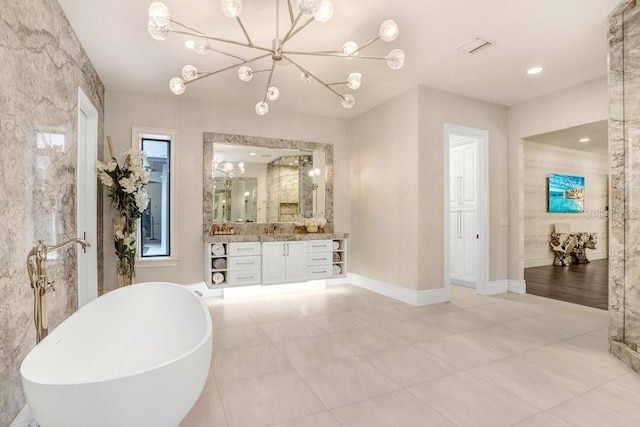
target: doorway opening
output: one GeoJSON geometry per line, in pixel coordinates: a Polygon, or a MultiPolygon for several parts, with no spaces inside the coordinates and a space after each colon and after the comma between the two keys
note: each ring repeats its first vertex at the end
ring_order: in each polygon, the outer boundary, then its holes
{"type": "Polygon", "coordinates": [[[445,285],[456,284],[475,289],[478,294],[487,295],[499,292],[491,289],[488,280],[488,138],[488,131],[447,124],[445,124],[444,132],[445,176],[445,285]]]}
{"type": "Polygon", "coordinates": [[[77,190],[76,209],[76,227],[78,236],[88,241],[91,246],[83,250],[78,249],[78,309],[98,297],[97,259],[97,154],[98,132],[98,112],[81,88],[78,88],[77,150],[76,181],[77,190]]]}

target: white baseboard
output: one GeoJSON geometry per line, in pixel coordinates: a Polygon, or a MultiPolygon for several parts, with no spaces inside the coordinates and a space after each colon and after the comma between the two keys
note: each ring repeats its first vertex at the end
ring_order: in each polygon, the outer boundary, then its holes
{"type": "MultiPolygon", "coordinates": [[[[553,265],[554,259],[553,257],[545,257],[541,258],[532,258],[524,260],[524,268],[538,267],[543,266],[549,266],[553,265]]],[[[596,252],[592,252],[590,251],[586,253],[589,260],[595,260],[604,259],[608,258],[608,251],[596,252]]]]}
{"type": "Polygon", "coordinates": [[[450,301],[450,292],[448,288],[444,288],[429,290],[417,291],[392,284],[372,279],[352,273],[348,273],[349,283],[354,285],[403,302],[415,306],[419,306],[442,303],[450,301]]]}
{"type": "Polygon", "coordinates": [[[525,294],[526,292],[526,281],[524,280],[510,280],[512,279],[508,280],[509,284],[508,285],[509,292],[520,294],[525,294]]]}
{"type": "Polygon", "coordinates": [[[494,281],[488,283],[487,292],[481,293],[483,295],[494,295],[509,292],[515,293],[522,294],[526,293],[526,285],[524,280],[517,280],[506,279],[502,280],[494,281]]]}

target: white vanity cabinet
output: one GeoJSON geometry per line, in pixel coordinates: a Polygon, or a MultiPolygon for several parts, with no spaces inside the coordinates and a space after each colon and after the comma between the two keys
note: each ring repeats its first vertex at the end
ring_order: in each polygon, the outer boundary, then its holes
{"type": "Polygon", "coordinates": [[[333,240],[311,240],[307,242],[307,264],[308,280],[324,279],[329,278],[333,276],[332,262],[333,262],[333,240]]]}
{"type": "Polygon", "coordinates": [[[261,246],[259,242],[233,242],[228,244],[228,255],[227,259],[228,275],[227,279],[230,286],[243,285],[253,285],[261,283],[261,246]]]}
{"type": "Polygon", "coordinates": [[[262,242],[262,284],[271,284],[291,282],[302,282],[307,280],[307,241],[288,241],[284,242],[262,242]]]}

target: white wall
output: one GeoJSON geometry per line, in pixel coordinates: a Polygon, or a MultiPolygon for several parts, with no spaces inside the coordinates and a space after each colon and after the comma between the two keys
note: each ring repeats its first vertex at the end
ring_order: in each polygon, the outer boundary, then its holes
{"type": "Polygon", "coordinates": [[[489,282],[507,279],[507,253],[508,226],[500,226],[500,219],[508,217],[507,181],[507,107],[428,88],[421,86],[419,101],[420,147],[419,162],[420,182],[419,197],[420,201],[419,210],[419,277],[420,289],[430,289],[442,287],[444,278],[443,262],[444,258],[444,124],[450,124],[479,129],[488,131],[489,195],[489,282]]]}
{"type": "Polygon", "coordinates": [[[444,288],[444,124],[448,123],[487,130],[489,134],[489,191],[490,255],[489,280],[507,279],[507,227],[499,226],[499,219],[507,217],[507,107],[496,105],[424,87],[416,87],[353,120],[351,181],[352,197],[351,213],[353,218],[350,260],[349,271],[369,278],[416,290],[444,288]]]}
{"type": "Polygon", "coordinates": [[[352,120],[351,169],[351,212],[353,220],[349,245],[349,272],[414,290],[418,289],[418,189],[418,89],[414,88],[352,120]]]}
{"type": "Polygon", "coordinates": [[[569,223],[572,232],[596,232],[598,236],[597,249],[588,251],[589,260],[606,258],[608,243],[608,223],[605,210],[608,205],[608,156],[604,154],[597,154],[528,141],[524,141],[524,268],[553,264],[554,257],[549,245],[550,234],[554,231],[554,223],[569,223]],[[585,213],[547,213],[548,203],[547,179],[550,172],[585,177],[585,213]]]}
{"type": "MultiPolygon", "coordinates": [[[[137,268],[136,282],[159,280],[181,283],[195,283],[203,280],[202,166],[203,162],[203,132],[213,132],[299,140],[334,144],[334,204],[335,208],[334,221],[336,230],[348,232],[350,223],[350,210],[348,181],[350,158],[348,121],[307,115],[280,112],[275,108],[266,116],[257,116],[252,107],[231,107],[190,100],[172,95],[158,96],[107,91],[105,113],[105,134],[112,136],[118,155],[131,147],[131,126],[170,128],[178,130],[173,170],[177,193],[173,199],[177,204],[179,213],[173,237],[177,244],[178,265],[167,267],[137,268]]],[[[116,260],[113,251],[106,245],[105,250],[105,292],[117,287],[116,260]]],[[[106,228],[105,241],[109,242],[108,234],[112,227],[113,210],[109,205],[109,200],[104,198],[105,209],[104,222],[106,228]]]]}
{"type": "Polygon", "coordinates": [[[508,178],[509,224],[509,261],[508,278],[514,280],[522,280],[524,276],[524,183],[523,140],[531,136],[608,119],[609,98],[606,76],[525,103],[510,107],[509,112],[508,178]]]}

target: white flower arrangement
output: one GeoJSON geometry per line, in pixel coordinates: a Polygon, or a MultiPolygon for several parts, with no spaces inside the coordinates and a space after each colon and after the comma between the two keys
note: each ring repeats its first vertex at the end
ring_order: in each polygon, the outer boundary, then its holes
{"type": "Polygon", "coordinates": [[[115,251],[118,258],[118,273],[131,279],[135,274],[136,242],[136,221],[148,207],[149,197],[145,186],[149,179],[149,173],[143,165],[146,154],[139,150],[129,150],[124,153],[124,160],[121,167],[113,156],[109,162],[98,161],[98,176],[101,182],[108,189],[112,204],[120,214],[120,218],[114,226],[114,237],[115,251]]]}
{"type": "Polygon", "coordinates": [[[326,225],[327,221],[325,218],[321,217],[317,218],[305,218],[304,221],[304,226],[307,227],[318,227],[322,228],[326,225]]]}

